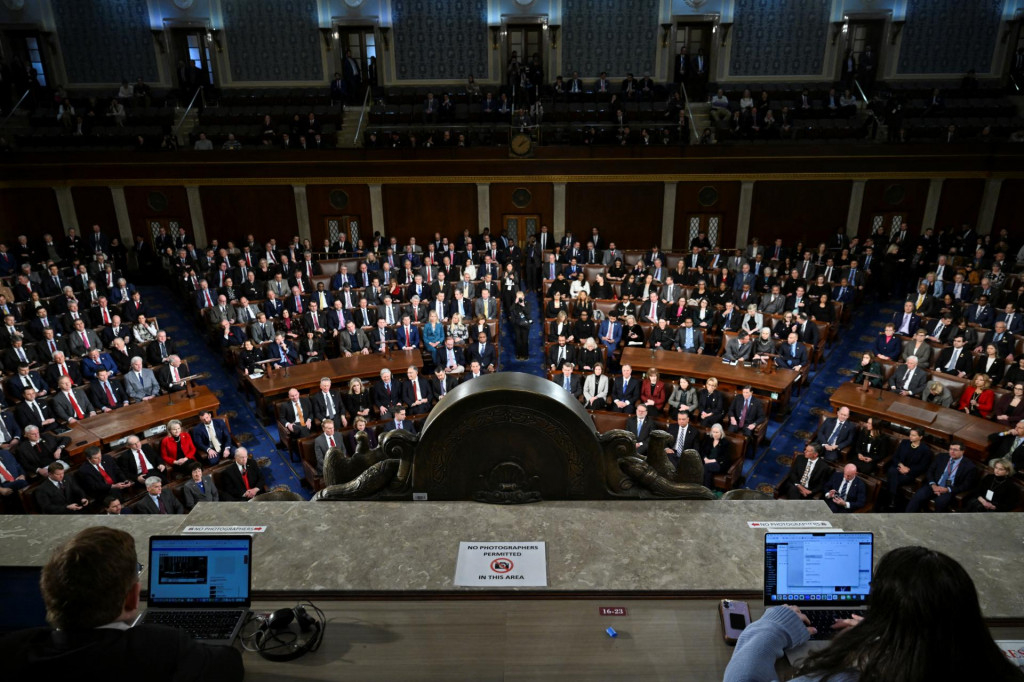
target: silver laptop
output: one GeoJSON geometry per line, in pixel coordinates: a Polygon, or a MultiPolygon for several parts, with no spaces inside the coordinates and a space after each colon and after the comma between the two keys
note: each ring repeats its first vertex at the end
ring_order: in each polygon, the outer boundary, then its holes
{"type": "Polygon", "coordinates": [[[764,606],[797,605],[818,631],[808,646],[792,650],[791,660],[823,646],[838,632],[832,629],[835,620],[865,611],[873,573],[873,534],[869,532],[857,533],[769,532],[765,535],[764,556],[764,606]]]}
{"type": "Polygon", "coordinates": [[[185,630],[196,640],[208,644],[230,645],[237,636],[248,614],[251,603],[252,536],[212,536],[152,536],[150,540],[149,561],[149,589],[147,609],[136,622],[169,626],[185,630]]]}

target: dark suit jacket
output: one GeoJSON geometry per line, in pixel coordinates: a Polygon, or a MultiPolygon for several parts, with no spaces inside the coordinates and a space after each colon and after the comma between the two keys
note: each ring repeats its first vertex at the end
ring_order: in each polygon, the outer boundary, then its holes
{"type": "MultiPolygon", "coordinates": [[[[100,501],[111,492],[111,485],[106,482],[98,471],[90,462],[86,461],[78,469],[75,477],[87,496],[93,500],[100,501]]],[[[102,455],[100,464],[115,484],[127,480],[114,458],[109,455],[102,455]]]]}
{"type": "MultiPolygon", "coordinates": [[[[866,501],[866,487],[863,481],[859,477],[855,477],[850,483],[845,500],[850,503],[850,507],[836,505],[831,499],[827,499],[826,502],[830,509],[835,513],[847,513],[855,511],[863,507],[866,501]]],[[[825,487],[826,492],[831,490],[835,490],[837,495],[844,482],[843,471],[836,471],[832,475],[825,487]]]]}
{"type": "MultiPolygon", "coordinates": [[[[965,345],[961,350],[954,369],[959,372],[970,373],[972,369],[973,359],[974,359],[970,350],[965,345]]],[[[950,347],[942,350],[939,355],[937,361],[932,364],[935,371],[945,371],[947,365],[952,357],[954,349],[950,347]]]]}
{"type": "Polygon", "coordinates": [[[625,429],[636,436],[637,443],[641,445],[637,449],[638,454],[646,454],[649,446],[649,438],[654,426],[654,419],[649,415],[644,418],[643,423],[638,432],[638,419],[633,415],[627,420],[625,429]]]}
{"type": "MultiPolygon", "coordinates": [[[[209,436],[205,425],[200,422],[193,427],[190,433],[194,444],[198,452],[205,453],[211,446],[209,436]]],[[[232,445],[227,426],[223,419],[214,418],[212,421],[215,435],[222,449],[232,445]]]]}
{"type": "Polygon", "coordinates": [[[559,355],[560,347],[556,344],[550,347],[548,353],[548,364],[556,369],[561,370],[562,366],[566,362],[570,362],[575,363],[576,355],[576,346],[567,343],[565,347],[565,360],[560,362],[557,359],[559,355]]]}
{"type": "MultiPolygon", "coordinates": [[[[920,398],[927,384],[928,378],[927,371],[918,367],[914,372],[909,389],[912,395],[920,398]]],[[[908,368],[907,365],[899,365],[890,379],[889,387],[902,392],[908,368]]]]}
{"type": "Polygon", "coordinates": [[[43,514],[66,514],[75,513],[67,509],[67,505],[80,502],[86,495],[77,482],[75,482],[73,477],[65,475],[63,492],[56,487],[50,480],[45,480],[35,489],[34,494],[35,503],[43,514]]]}
{"type": "MultiPolygon", "coordinates": [[[[117,456],[117,461],[124,475],[128,480],[137,481],[140,475],[139,469],[137,463],[131,450],[126,450],[117,456]]],[[[163,463],[159,455],[155,453],[152,446],[144,443],[141,447],[143,454],[147,462],[148,471],[145,476],[156,476],[162,479],[166,482],[166,476],[155,467],[163,463]]]]}
{"type": "MultiPolygon", "coordinates": [[[[237,464],[232,464],[223,473],[220,491],[222,498],[227,501],[236,501],[245,500],[243,496],[246,489],[245,483],[239,470],[237,464]]],[[[263,476],[254,460],[249,459],[246,465],[249,487],[258,487],[261,493],[267,491],[263,476]]]]}
{"type": "MultiPolygon", "coordinates": [[[[858,433],[858,427],[848,419],[837,433],[835,445],[841,450],[846,448],[854,443],[858,433]]],[[[817,442],[823,444],[827,443],[838,421],[837,417],[824,420],[821,430],[819,430],[817,442]]]]}
{"type": "MultiPolygon", "coordinates": [[[[67,367],[68,374],[72,379],[74,385],[82,385],[82,377],[78,362],[71,362],[66,360],[65,363],[67,367]]],[[[46,370],[46,380],[49,385],[56,386],[61,375],[59,367],[55,364],[50,364],[46,370]]]]}
{"type": "MultiPolygon", "coordinates": [[[[169,489],[163,489],[160,496],[167,514],[184,514],[185,510],[174,494],[169,489]]],[[[134,506],[134,513],[139,514],[161,514],[158,507],[147,492],[134,506]]]]}
{"type": "MultiPolygon", "coordinates": [[[[328,413],[327,402],[324,398],[323,393],[318,387],[314,391],[309,399],[312,407],[312,417],[318,422],[328,418],[328,413]]],[[[335,418],[336,420],[339,414],[344,414],[345,410],[340,391],[333,389],[330,393],[334,404],[335,418]]],[[[336,425],[340,427],[340,419],[336,425]]]]}
{"type": "MultiPolygon", "coordinates": [[[[699,449],[701,441],[700,435],[694,425],[692,419],[686,430],[682,450],[693,449],[699,449]]],[[[675,444],[678,438],[680,428],[677,422],[668,426],[668,433],[672,436],[672,440],[668,445],[669,448],[675,448],[675,444]]],[[[678,464],[678,459],[674,453],[669,457],[674,463],[678,464]]]]}
{"type": "MultiPolygon", "coordinates": [[[[576,375],[570,375],[570,391],[574,397],[578,399],[582,394],[582,383],[580,377],[576,375]]],[[[559,374],[552,379],[552,382],[563,388],[564,386],[564,375],[559,374]]]]}
{"type": "Polygon", "coordinates": [[[621,376],[614,380],[611,397],[611,400],[621,400],[628,401],[631,405],[636,403],[639,399],[642,380],[635,377],[631,377],[627,389],[623,391],[623,380],[621,376]]]}
{"type": "MultiPolygon", "coordinates": [[[[978,471],[973,461],[964,455],[958,465],[952,486],[948,486],[952,494],[956,495],[974,489],[978,480],[978,471]]],[[[944,472],[950,460],[948,453],[943,453],[933,459],[925,479],[926,485],[938,483],[944,472]]]]}
{"type": "MultiPolygon", "coordinates": [[[[441,383],[436,376],[430,379],[430,385],[432,396],[436,399],[442,398],[441,383]]],[[[453,390],[458,384],[458,380],[452,376],[448,375],[444,377],[445,390],[445,394],[453,390]]]]}
{"type": "MultiPolygon", "coordinates": [[[[159,343],[155,340],[150,342],[146,349],[146,355],[149,365],[154,366],[159,366],[163,361],[160,350],[159,343]]],[[[168,339],[165,344],[167,355],[177,354],[177,347],[174,341],[168,339]]]]}
{"type": "Polygon", "coordinates": [[[989,449],[989,456],[993,457],[1002,458],[1006,457],[1010,458],[1017,470],[1024,468],[1024,442],[1016,449],[1013,448],[1016,436],[1012,434],[1004,436],[997,432],[989,435],[988,438],[990,444],[989,449]]]}
{"type": "Polygon", "coordinates": [[[728,412],[728,417],[735,417],[739,427],[744,427],[752,425],[758,425],[766,420],[766,416],[759,400],[756,396],[752,396],[744,420],[741,424],[740,419],[744,405],[745,398],[741,394],[737,394],[733,400],[728,412]]]}
{"type": "Polygon", "coordinates": [[[807,365],[809,361],[807,350],[803,343],[798,341],[796,345],[796,355],[793,354],[791,345],[787,342],[780,344],[778,348],[778,352],[781,357],[778,360],[780,365],[791,369],[799,366],[802,367],[807,365]]]}
{"type": "MultiPolygon", "coordinates": [[[[812,491],[812,495],[823,492],[825,482],[832,469],[820,456],[812,472],[807,488],[812,491]]],[[[787,482],[790,486],[795,486],[800,483],[807,465],[808,459],[803,455],[799,455],[795,458],[791,467],[787,482]]]]}
{"type": "Polygon", "coordinates": [[[115,409],[124,405],[128,398],[120,382],[113,379],[108,378],[108,382],[115,401],[115,405],[109,405],[109,399],[98,380],[93,380],[90,384],[88,392],[88,396],[93,405],[98,409],[105,407],[115,409]]]}
{"type": "Polygon", "coordinates": [[[467,359],[471,363],[474,359],[479,361],[482,370],[486,371],[487,367],[497,363],[494,347],[493,343],[487,343],[482,354],[479,351],[479,342],[474,342],[467,345],[467,359]]]}
{"type": "Polygon", "coordinates": [[[400,386],[393,375],[390,384],[390,394],[387,390],[384,381],[378,381],[373,384],[370,392],[372,402],[375,408],[386,406],[390,409],[400,400],[400,386]]]}
{"type": "MultiPolygon", "coordinates": [[[[411,381],[406,380],[401,383],[399,391],[401,403],[408,406],[413,404],[416,400],[414,387],[411,381]]],[[[429,404],[433,397],[432,389],[428,380],[421,376],[417,376],[416,382],[418,383],[420,392],[421,399],[425,399],[429,402],[425,406],[429,408],[429,404]]],[[[424,407],[423,405],[418,407],[424,407]]]]}

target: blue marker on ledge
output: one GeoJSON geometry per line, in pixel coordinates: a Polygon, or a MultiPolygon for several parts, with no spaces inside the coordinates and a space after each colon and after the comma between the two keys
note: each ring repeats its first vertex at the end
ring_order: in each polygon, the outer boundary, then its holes
{"type": "Polygon", "coordinates": [[[608,635],[609,637],[613,638],[617,637],[618,633],[617,632],[614,628],[610,627],[608,627],[605,631],[608,635]]]}

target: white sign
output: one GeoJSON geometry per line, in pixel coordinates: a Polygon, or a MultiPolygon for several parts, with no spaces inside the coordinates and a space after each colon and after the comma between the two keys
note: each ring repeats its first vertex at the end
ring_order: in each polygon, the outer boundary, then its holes
{"type": "Polygon", "coordinates": [[[461,586],[506,587],[547,587],[546,566],[546,551],[545,542],[532,541],[528,542],[460,542],[454,585],[461,586]]]}
{"type": "Polygon", "coordinates": [[[267,527],[265,526],[188,526],[184,528],[183,533],[200,534],[246,534],[261,533],[265,531],[267,527]]]}
{"type": "Polygon", "coordinates": [[[1003,652],[1011,662],[1019,668],[1024,669],[1024,641],[1020,640],[996,640],[996,644],[1003,652]]]}
{"type": "Polygon", "coordinates": [[[815,520],[807,521],[751,521],[747,522],[748,528],[753,528],[764,529],[769,531],[790,530],[810,528],[818,529],[821,528],[832,528],[831,523],[827,521],[815,520]]]}

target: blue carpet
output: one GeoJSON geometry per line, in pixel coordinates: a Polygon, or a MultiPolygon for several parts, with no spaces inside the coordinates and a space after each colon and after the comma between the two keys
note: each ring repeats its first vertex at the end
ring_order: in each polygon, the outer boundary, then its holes
{"type": "Polygon", "coordinates": [[[212,350],[202,332],[194,321],[191,309],[186,309],[175,293],[165,287],[141,286],[140,290],[148,306],[159,319],[163,328],[179,345],[181,356],[187,361],[191,372],[205,372],[210,376],[202,382],[210,388],[220,401],[219,414],[229,418],[232,436],[250,451],[250,455],[268,461],[261,469],[269,490],[282,485],[308,498],[311,492],[301,486],[302,471],[301,464],[291,462],[287,453],[277,449],[278,437],[276,426],[265,427],[255,411],[255,403],[249,401],[239,389],[236,376],[225,367],[219,352],[212,350]]]}
{"type": "Polygon", "coordinates": [[[501,336],[500,341],[501,354],[500,371],[512,371],[528,373],[543,377],[547,376],[544,359],[543,316],[540,306],[538,295],[534,292],[526,292],[526,298],[530,316],[534,321],[534,325],[530,332],[529,343],[529,355],[527,360],[518,360],[515,355],[515,346],[513,326],[510,321],[505,320],[500,323],[501,336]]]}
{"type": "Polygon", "coordinates": [[[856,366],[862,352],[872,346],[877,333],[894,312],[891,302],[867,304],[855,311],[848,326],[840,328],[838,337],[831,347],[827,347],[825,361],[811,376],[811,380],[792,405],[791,413],[781,422],[769,421],[768,434],[771,441],[744,469],[746,480],[745,487],[771,494],[788,473],[794,453],[802,451],[806,441],[816,431],[820,413],[831,411],[829,397],[841,383],[849,378],[843,373],[856,366]]]}

